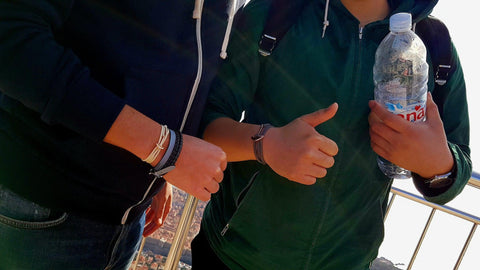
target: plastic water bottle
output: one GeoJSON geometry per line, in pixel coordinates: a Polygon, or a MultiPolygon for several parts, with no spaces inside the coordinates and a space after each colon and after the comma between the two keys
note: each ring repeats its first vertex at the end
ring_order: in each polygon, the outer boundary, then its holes
{"type": "MultiPolygon", "coordinates": [[[[413,122],[425,120],[426,108],[428,73],[428,64],[426,61],[426,49],[421,39],[411,30],[412,24],[411,14],[407,13],[398,13],[391,16],[390,21],[390,32],[383,40],[376,51],[374,68],[373,69],[373,76],[375,87],[375,100],[386,108],[391,112],[409,121],[413,122]]],[[[378,156],[377,161],[379,167],[388,177],[402,179],[411,177],[411,172],[393,164],[382,157],[378,156]]]]}

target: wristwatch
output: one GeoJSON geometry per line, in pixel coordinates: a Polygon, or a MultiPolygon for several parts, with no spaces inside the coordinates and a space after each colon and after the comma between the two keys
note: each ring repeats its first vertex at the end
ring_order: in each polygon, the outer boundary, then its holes
{"type": "Polygon", "coordinates": [[[272,127],[272,125],[267,123],[268,124],[262,124],[259,129],[257,133],[253,136],[251,138],[253,142],[253,147],[255,156],[257,161],[262,164],[265,165],[266,163],[263,156],[263,145],[262,141],[265,136],[266,132],[272,127]]]}
{"type": "Polygon", "coordinates": [[[416,179],[421,181],[430,188],[432,188],[436,189],[446,187],[451,185],[454,181],[456,177],[456,164],[454,164],[454,166],[451,171],[444,174],[438,175],[436,175],[430,178],[424,178],[417,174],[412,172],[412,176],[416,179]]]}
{"type": "Polygon", "coordinates": [[[436,175],[433,177],[425,180],[425,183],[429,185],[430,188],[441,188],[450,185],[454,180],[454,178],[452,176],[453,172],[452,171],[448,172],[448,173],[440,175],[436,175]]]}

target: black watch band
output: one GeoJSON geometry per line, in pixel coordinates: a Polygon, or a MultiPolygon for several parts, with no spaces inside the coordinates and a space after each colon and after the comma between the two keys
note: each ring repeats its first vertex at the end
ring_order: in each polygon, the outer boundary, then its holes
{"type": "Polygon", "coordinates": [[[431,178],[424,178],[417,174],[412,171],[412,177],[415,187],[416,185],[417,190],[425,196],[432,197],[437,196],[443,193],[449,189],[454,183],[456,179],[457,175],[457,168],[455,163],[451,171],[445,174],[435,176],[431,178]]]}

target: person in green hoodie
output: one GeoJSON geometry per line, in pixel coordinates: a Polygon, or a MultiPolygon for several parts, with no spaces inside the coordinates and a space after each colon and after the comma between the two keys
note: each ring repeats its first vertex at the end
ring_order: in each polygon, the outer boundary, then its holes
{"type": "Polygon", "coordinates": [[[410,123],[390,113],[374,101],[372,73],[376,48],[389,31],[388,19],[393,13],[410,12],[415,23],[427,17],[437,2],[433,0],[372,0],[310,1],[270,56],[265,58],[258,55],[258,41],[264,28],[271,0],[253,0],[244,9],[228,52],[229,56],[213,83],[204,115],[204,139],[221,147],[226,152],[229,164],[219,192],[212,197],[205,210],[200,233],[192,243],[194,269],[320,269],[367,269],[376,256],[384,234],[383,220],[392,181],[379,170],[376,159],[379,155],[413,172],[413,182],[428,201],[444,204],[461,192],[471,175],[469,140],[469,122],[464,78],[455,46],[452,53],[458,67],[445,85],[435,90],[432,69],[428,83],[427,121],[419,123],[410,123]],[[441,187],[429,187],[424,180],[450,173],[449,180],[441,187]]]}

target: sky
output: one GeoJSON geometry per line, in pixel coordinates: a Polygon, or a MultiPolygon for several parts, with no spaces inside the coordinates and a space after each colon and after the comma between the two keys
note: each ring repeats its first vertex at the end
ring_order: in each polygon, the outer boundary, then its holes
{"type": "Polygon", "coordinates": [[[480,121],[474,118],[480,116],[480,106],[475,106],[475,103],[480,101],[480,90],[479,92],[480,81],[474,77],[479,75],[476,72],[480,64],[480,54],[478,50],[480,39],[473,24],[475,16],[478,16],[477,10],[473,7],[474,1],[458,0],[459,1],[445,0],[440,0],[433,12],[433,15],[439,18],[447,24],[454,43],[459,54],[464,73],[467,86],[467,97],[469,101],[469,110],[471,130],[471,137],[470,146],[472,150],[472,159],[475,171],[480,172],[480,121]],[[471,4],[470,9],[466,3],[471,4]]]}
{"type": "MultiPolygon", "coordinates": [[[[467,88],[467,97],[469,105],[470,127],[470,145],[472,153],[473,170],[480,173],[480,121],[475,118],[480,116],[480,106],[475,104],[480,101],[480,80],[475,78],[480,62],[480,55],[478,51],[480,39],[473,23],[478,14],[474,6],[475,1],[457,0],[459,1],[440,0],[434,10],[433,15],[445,22],[449,29],[454,43],[457,49],[464,72],[467,88]]],[[[384,257],[396,264],[399,269],[406,269],[428,218],[431,209],[409,201],[401,197],[397,196],[385,224],[385,239],[379,251],[379,257],[384,257]]],[[[444,270],[453,269],[473,224],[460,219],[437,211],[412,269],[444,270]]],[[[467,185],[461,194],[447,205],[471,214],[480,217],[480,190],[467,185]]],[[[480,228],[476,233],[459,268],[463,270],[480,270],[480,261],[477,256],[480,252],[480,228]]],[[[409,180],[395,180],[394,186],[410,192],[418,194],[409,180]]]]}

